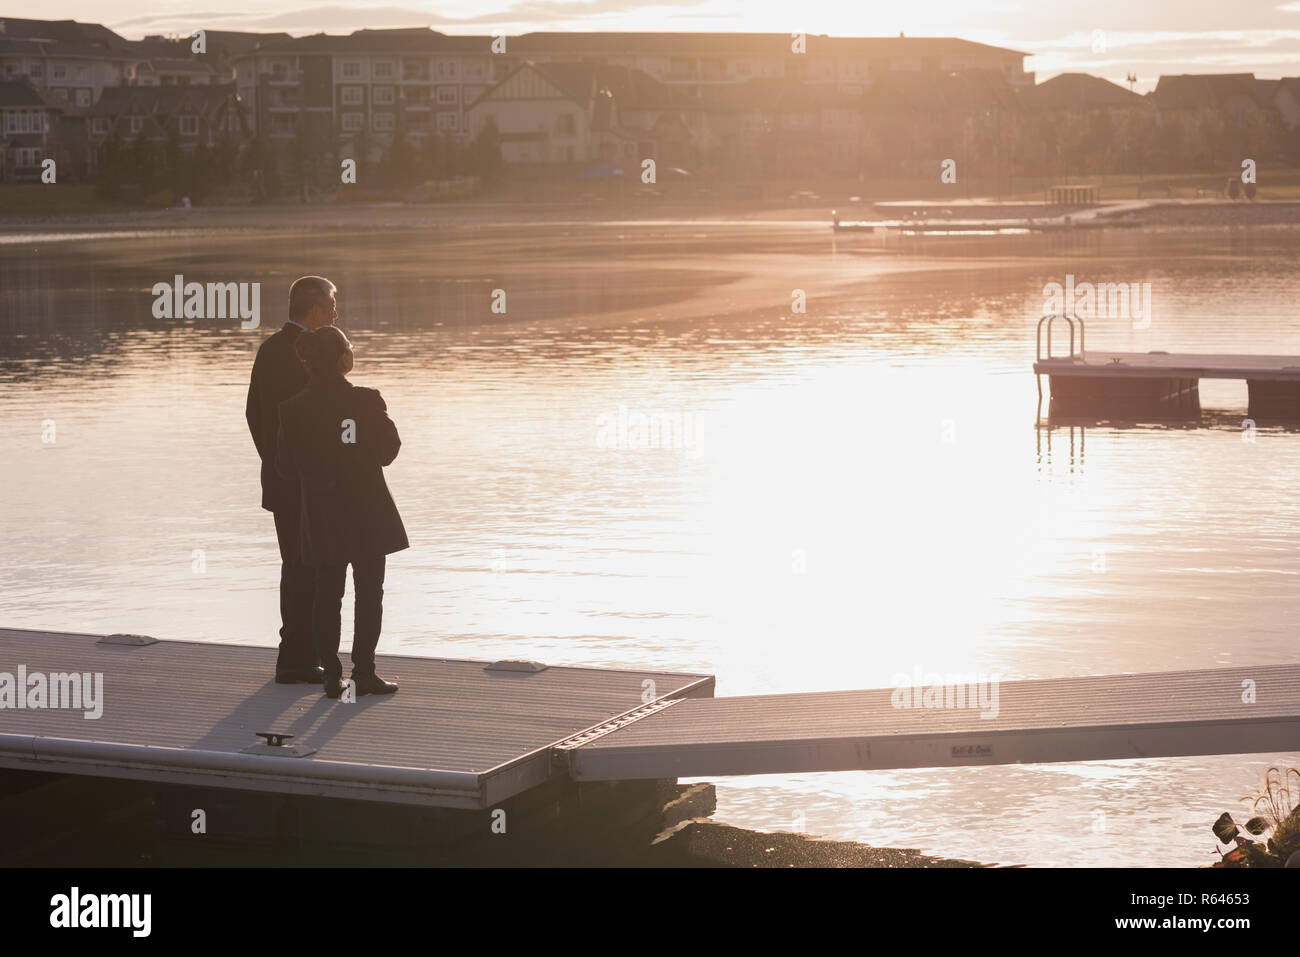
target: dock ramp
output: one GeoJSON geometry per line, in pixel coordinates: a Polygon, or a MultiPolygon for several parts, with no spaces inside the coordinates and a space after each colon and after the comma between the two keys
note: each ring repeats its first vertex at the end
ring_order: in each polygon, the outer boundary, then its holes
{"type": "Polygon", "coordinates": [[[955,687],[939,688],[927,698],[924,688],[678,699],[593,739],[562,745],[570,772],[578,781],[1061,762],[1199,755],[1300,752],[1300,664],[1274,666],[1000,682],[982,694],[971,686],[959,700],[955,687]]]}

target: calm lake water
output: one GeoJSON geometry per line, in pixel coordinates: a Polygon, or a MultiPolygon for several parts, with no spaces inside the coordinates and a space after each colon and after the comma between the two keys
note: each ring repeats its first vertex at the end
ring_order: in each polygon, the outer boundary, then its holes
{"type": "MultiPolygon", "coordinates": [[[[278,558],[270,513],[260,512],[256,456],[242,416],[250,362],[261,339],[282,324],[289,281],[320,271],[340,284],[340,323],[357,346],[354,382],[381,389],[405,444],[387,476],[413,547],[390,558],[382,651],[711,672],[720,696],[892,686],[896,674],[978,672],[1014,679],[1300,661],[1300,434],[1266,427],[1244,442],[1245,383],[1202,383],[1203,422],[1197,427],[1035,428],[1034,331],[1047,281],[1151,282],[1154,307],[1148,329],[1118,318],[1088,324],[1089,346],[1139,350],[1300,353],[1296,232],[1282,229],[1091,233],[1074,236],[834,240],[824,224],[536,224],[374,231],[116,233],[67,239],[0,236],[0,624],[261,645],[276,643],[278,558]],[[262,282],[262,329],[243,331],[236,320],[154,320],[150,287],[179,273],[191,281],[262,282]],[[505,291],[505,314],[491,311],[496,289],[505,291]],[[795,289],[806,294],[806,313],[791,309],[795,289]]],[[[1215,859],[1211,823],[1253,789],[1270,756],[1295,765],[1298,754],[718,779],[719,821],[914,848],[949,856],[1040,865],[1205,864],[1215,859]]]]}

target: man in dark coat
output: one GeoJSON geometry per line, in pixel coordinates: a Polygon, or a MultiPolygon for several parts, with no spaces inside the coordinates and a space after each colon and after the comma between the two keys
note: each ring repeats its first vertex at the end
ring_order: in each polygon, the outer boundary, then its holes
{"type": "Polygon", "coordinates": [[[285,479],[276,472],[275,465],[280,403],[304,390],[309,376],[295,352],[296,339],[302,332],[333,324],[337,316],[336,286],[324,277],[306,276],[294,281],[289,295],[289,321],[261,344],[252,369],[245,416],[261,461],[262,508],[272,512],[282,561],[280,584],[281,638],[276,668],[277,683],[317,683],[324,680],[312,639],[312,611],[315,569],[302,562],[299,483],[285,479]]]}
{"type": "Polygon", "coordinates": [[[311,370],[307,388],[280,406],[277,466],[281,477],[301,481],[303,561],[317,570],[313,617],[316,646],[324,672],[323,685],[328,696],[337,697],[341,691],[340,612],[348,564],[353,567],[355,619],[352,653],[352,677],[357,695],[393,693],[398,687],[375,674],[375,652],[380,635],[386,555],[409,547],[406,531],[383,476],[383,468],[393,462],[402,444],[379,391],[353,386],[345,377],[352,367],[352,347],[340,330],[330,328],[304,334],[296,348],[311,370]]]}

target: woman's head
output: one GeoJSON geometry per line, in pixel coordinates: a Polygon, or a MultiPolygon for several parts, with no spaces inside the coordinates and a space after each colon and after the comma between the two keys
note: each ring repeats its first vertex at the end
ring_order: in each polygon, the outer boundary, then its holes
{"type": "Polygon", "coordinates": [[[296,354],[314,378],[338,378],[346,375],[353,367],[353,353],[351,344],[341,330],[334,326],[328,325],[315,330],[300,333],[295,345],[296,354]]]}

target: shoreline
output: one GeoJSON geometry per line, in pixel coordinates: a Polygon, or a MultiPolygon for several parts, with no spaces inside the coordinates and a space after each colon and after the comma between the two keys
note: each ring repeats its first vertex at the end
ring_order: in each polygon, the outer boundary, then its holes
{"type": "Polygon", "coordinates": [[[641,865],[659,867],[730,868],[789,868],[804,867],[915,869],[940,868],[986,868],[1014,866],[932,856],[915,849],[872,846],[856,842],[831,840],[798,833],[755,831],[708,819],[689,819],[664,832],[648,850],[641,865]]]}
{"type": "MultiPolygon", "coordinates": [[[[535,204],[501,203],[358,203],[314,205],[216,206],[93,212],[78,214],[0,216],[0,235],[37,230],[43,233],[193,230],[250,231],[282,231],[305,227],[342,230],[571,224],[575,225],[690,224],[821,227],[830,232],[833,201],[800,206],[711,203],[635,203],[612,206],[575,202],[535,204]]],[[[1127,214],[1128,226],[1147,227],[1212,228],[1247,226],[1300,225],[1300,200],[1159,200],[1127,214]]],[[[1098,223],[1107,221],[1105,207],[1079,207],[1075,210],[993,201],[945,204],[920,199],[915,204],[888,203],[877,210],[885,216],[896,216],[898,207],[939,211],[942,218],[959,219],[975,213],[984,221],[1096,212],[1098,223]]],[[[855,219],[877,206],[864,203],[838,209],[843,220],[855,219]]]]}

